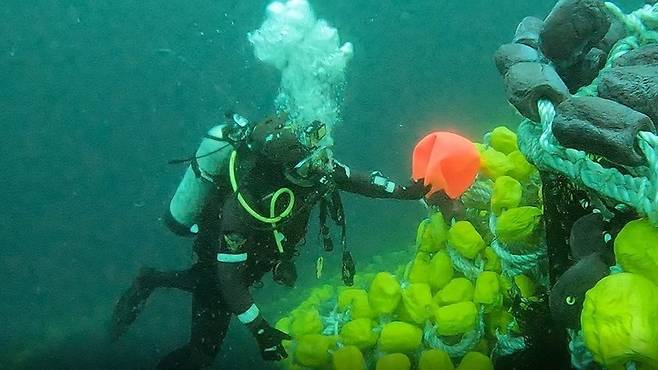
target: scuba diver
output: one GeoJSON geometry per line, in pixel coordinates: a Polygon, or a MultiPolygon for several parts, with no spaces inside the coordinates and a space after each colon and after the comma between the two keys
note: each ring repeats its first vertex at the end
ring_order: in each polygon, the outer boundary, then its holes
{"type": "Polygon", "coordinates": [[[163,272],[144,267],[131,286],[121,297],[114,310],[111,325],[111,337],[116,339],[127,331],[154,290],[163,287],[180,289],[192,293],[193,301],[190,339],[188,343],[165,356],[157,366],[161,369],[195,369],[211,365],[216,357],[233,316],[246,325],[257,341],[262,358],[267,361],[276,361],[287,357],[281,341],[291,339],[288,335],[272,327],[262,316],[248,289],[260,281],[266,272],[271,271],[274,282],[292,287],[297,277],[294,261],[298,247],[304,243],[311,210],[319,204],[320,234],[324,251],[334,250],[328,219],[341,228],[342,276],[345,285],[352,285],[355,269],[351,254],[347,246],[345,218],[339,191],[361,194],[368,197],[419,200],[430,190],[420,181],[411,181],[408,186],[398,185],[379,172],[363,173],[354,171],[332,158],[326,126],[317,120],[300,128],[289,122],[286,113],[253,124],[238,115],[227,114],[227,123],[212,128],[202,142],[172,200],[164,222],[177,234],[195,236],[193,248],[198,260],[188,270],[163,272]]]}

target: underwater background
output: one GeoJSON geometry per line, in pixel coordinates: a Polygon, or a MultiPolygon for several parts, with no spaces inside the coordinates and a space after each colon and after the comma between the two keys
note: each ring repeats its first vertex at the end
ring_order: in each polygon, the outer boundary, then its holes
{"type": "MultiPolygon", "coordinates": [[[[267,1],[127,1],[5,0],[0,6],[0,104],[2,177],[0,235],[0,368],[152,368],[159,358],[188,340],[191,297],[176,291],[157,291],[129,333],[117,343],[109,343],[106,330],[113,305],[143,264],[163,269],[185,268],[192,262],[191,240],[173,235],[160,221],[185,168],[166,162],[192,154],[205,131],[221,120],[227,108],[255,120],[271,114],[280,79],[279,71],[258,61],[245,35],[261,25],[267,1]]],[[[342,0],[310,2],[318,16],[337,28],[342,40],[354,44],[354,56],[348,69],[341,124],[334,132],[337,158],[355,169],[379,170],[403,183],[410,175],[410,157],[414,142],[433,129],[453,129],[475,139],[498,124],[514,125],[520,120],[507,103],[491,55],[512,37],[516,25],[525,16],[545,17],[555,1],[342,0]]],[[[350,244],[358,266],[371,262],[374,255],[408,248],[414,243],[416,225],[426,212],[419,204],[362,199],[345,195],[350,244]]],[[[216,362],[224,369],[275,368],[261,362],[254,340],[242,326],[234,322],[216,362]]],[[[316,284],[314,263],[318,248],[313,217],[307,244],[298,262],[300,292],[316,284]]],[[[271,299],[300,294],[266,282],[254,295],[263,307],[271,299]]],[[[327,260],[327,275],[338,273],[338,258],[327,260]]],[[[640,7],[641,1],[618,1],[626,11],[640,7]]]]}

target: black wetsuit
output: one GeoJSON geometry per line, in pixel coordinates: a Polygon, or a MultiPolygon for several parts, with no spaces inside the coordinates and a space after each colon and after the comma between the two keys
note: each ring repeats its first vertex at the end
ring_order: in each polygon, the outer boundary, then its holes
{"type": "MultiPolygon", "coordinates": [[[[190,292],[193,296],[192,319],[190,341],[161,360],[158,369],[195,369],[211,365],[220,348],[232,317],[248,311],[254,304],[248,288],[254,284],[280,260],[294,258],[296,245],[304,239],[309,218],[313,206],[332,191],[345,191],[375,198],[420,199],[425,193],[417,188],[407,188],[385,181],[373,182],[378,173],[354,173],[348,168],[335,162],[332,172],[311,186],[301,186],[291,182],[284,174],[282,168],[261,157],[247,158],[251,155],[247,152],[236,171],[239,179],[239,190],[250,206],[263,215],[268,215],[271,194],[283,187],[291,189],[295,195],[295,205],[292,213],[278,228],[285,237],[285,250],[283,254],[278,252],[271,226],[257,220],[246,212],[231,190],[223,199],[217,198],[208,203],[199,226],[199,231],[194,244],[194,250],[199,259],[189,270],[174,272],[160,272],[149,269],[142,270],[132,287],[124,295],[117,306],[114,319],[115,336],[121,335],[135,318],[150,293],[158,287],[172,287],[190,292]],[[219,256],[237,257],[247,255],[244,261],[221,262],[219,256]]],[[[284,194],[279,201],[284,208],[289,201],[284,194]]]]}

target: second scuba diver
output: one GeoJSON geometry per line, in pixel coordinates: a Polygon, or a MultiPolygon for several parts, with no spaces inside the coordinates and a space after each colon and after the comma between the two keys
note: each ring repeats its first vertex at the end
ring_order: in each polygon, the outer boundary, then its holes
{"type": "Polygon", "coordinates": [[[128,290],[121,297],[113,313],[111,334],[115,339],[124,333],[135,319],[149,296],[157,288],[164,287],[181,289],[193,294],[191,334],[189,343],[165,356],[157,367],[163,369],[194,369],[211,365],[220,349],[231,319],[234,315],[247,326],[257,341],[263,360],[274,361],[287,357],[281,341],[291,339],[288,335],[272,327],[262,316],[248,289],[260,280],[266,272],[271,271],[275,282],[293,287],[296,279],[294,260],[298,247],[304,240],[311,211],[317,203],[320,207],[320,235],[325,251],[333,250],[333,244],[329,232],[328,217],[342,228],[341,241],[343,258],[342,275],[345,284],[352,285],[355,267],[345,239],[345,220],[339,192],[345,191],[369,197],[420,200],[428,191],[421,180],[405,186],[396,184],[378,172],[366,173],[357,172],[333,159],[330,147],[321,145],[327,142],[325,125],[316,121],[301,127],[288,123],[286,114],[252,124],[237,115],[227,115],[228,123],[215,127],[209,131],[196,154],[171,203],[165,221],[174,232],[195,236],[194,250],[198,258],[189,270],[164,272],[144,267],[128,290]]]}

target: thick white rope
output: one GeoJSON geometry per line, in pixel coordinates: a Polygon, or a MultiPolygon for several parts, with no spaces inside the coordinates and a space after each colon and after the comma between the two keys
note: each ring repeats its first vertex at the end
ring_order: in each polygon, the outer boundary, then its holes
{"type": "Polygon", "coordinates": [[[509,277],[512,277],[526,273],[534,269],[546,255],[546,245],[536,246],[530,246],[526,248],[518,248],[522,250],[531,250],[533,251],[525,254],[514,254],[508,251],[510,248],[497,238],[497,218],[492,211],[489,218],[489,228],[494,238],[490,246],[496,254],[501,260],[503,274],[509,277]]]}
{"type": "Polygon", "coordinates": [[[572,180],[589,188],[606,197],[628,205],[647,216],[654,224],[658,226],[658,137],[652,133],[642,131],[638,136],[639,145],[646,157],[649,165],[650,178],[625,175],[613,168],[605,168],[590,159],[585,152],[560,146],[552,133],[552,124],[555,117],[555,107],[551,101],[543,99],[538,102],[539,113],[541,118],[541,130],[529,121],[524,121],[519,128],[519,136],[524,153],[529,156],[536,165],[564,174],[572,180]]]}
{"type": "Polygon", "coordinates": [[[658,4],[650,5],[646,5],[630,14],[624,14],[622,10],[614,4],[610,2],[606,2],[605,5],[609,12],[616,18],[621,21],[629,32],[636,35],[641,44],[654,43],[658,42],[658,32],[655,31],[658,29],[658,4]]]}
{"type": "Polygon", "coordinates": [[[513,336],[509,334],[500,334],[497,329],[495,335],[496,337],[496,344],[493,350],[494,353],[499,356],[507,356],[523,350],[525,349],[527,344],[524,336],[513,336]]]}
{"type": "Polygon", "coordinates": [[[484,263],[480,257],[477,257],[476,260],[472,261],[463,256],[463,255],[452,246],[448,244],[447,248],[448,254],[451,260],[453,267],[457,270],[465,275],[469,280],[474,281],[477,279],[478,275],[484,271],[483,267],[484,263]]]}

